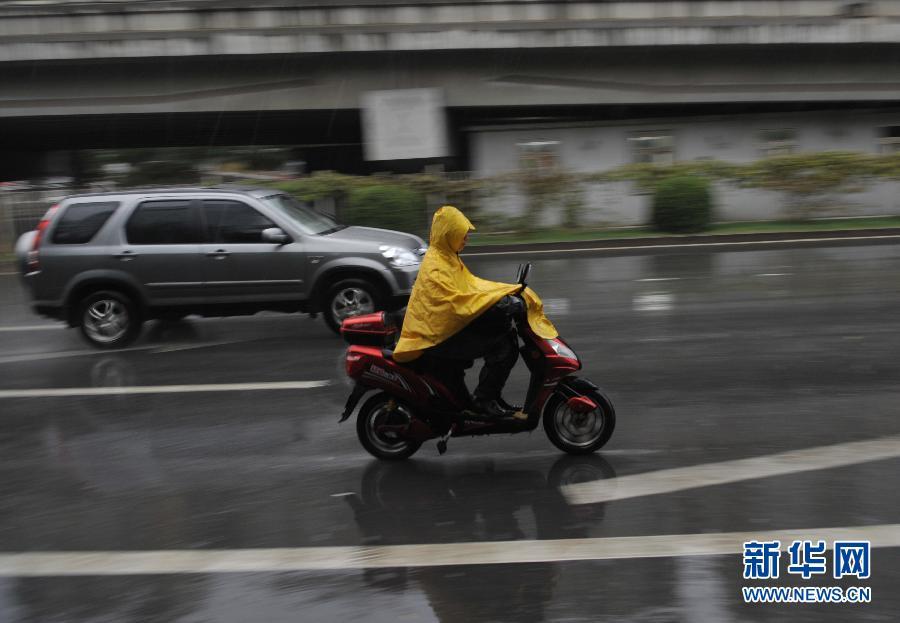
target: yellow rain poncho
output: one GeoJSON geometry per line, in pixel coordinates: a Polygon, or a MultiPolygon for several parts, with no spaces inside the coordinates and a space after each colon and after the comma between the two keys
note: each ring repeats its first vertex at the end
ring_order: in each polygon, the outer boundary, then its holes
{"type": "MultiPolygon", "coordinates": [[[[401,362],[411,361],[420,356],[423,350],[441,343],[461,330],[505,296],[518,292],[520,285],[488,281],[474,276],[465,266],[458,254],[464,245],[464,238],[475,226],[455,207],[443,206],[434,213],[430,236],[430,246],[425,255],[410,297],[400,339],[394,352],[394,359],[401,362]]],[[[528,323],[537,335],[548,339],[558,336],[556,329],[544,315],[541,299],[527,287],[521,294],[526,303],[528,323]]]]}

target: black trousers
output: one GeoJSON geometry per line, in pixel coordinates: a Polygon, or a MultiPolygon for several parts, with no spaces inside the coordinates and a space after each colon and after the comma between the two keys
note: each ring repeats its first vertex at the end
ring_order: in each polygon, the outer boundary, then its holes
{"type": "Polygon", "coordinates": [[[518,339],[507,318],[504,327],[493,322],[490,333],[486,331],[486,323],[473,323],[444,342],[426,350],[423,355],[425,367],[455,393],[466,398],[468,403],[469,394],[465,384],[465,370],[472,367],[475,359],[483,358],[485,362],[480,372],[478,385],[474,393],[477,400],[495,400],[500,398],[502,390],[518,358],[518,339]]]}

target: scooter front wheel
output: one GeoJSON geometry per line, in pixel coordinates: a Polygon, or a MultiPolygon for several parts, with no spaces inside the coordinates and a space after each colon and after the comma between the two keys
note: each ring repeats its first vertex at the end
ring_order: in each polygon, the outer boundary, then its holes
{"type": "Polygon", "coordinates": [[[598,407],[590,412],[576,412],[568,406],[566,397],[558,393],[552,395],[545,406],[543,414],[543,427],[550,441],[558,448],[570,454],[589,454],[596,451],[608,442],[615,428],[615,412],[611,401],[601,393],[593,391],[586,394],[598,407]]]}
{"type": "Polygon", "coordinates": [[[413,415],[409,408],[395,400],[386,393],[379,393],[367,400],[360,410],[357,419],[357,434],[360,442],[369,453],[382,460],[403,460],[413,455],[420,447],[421,443],[404,439],[401,430],[412,422],[413,415]]]}

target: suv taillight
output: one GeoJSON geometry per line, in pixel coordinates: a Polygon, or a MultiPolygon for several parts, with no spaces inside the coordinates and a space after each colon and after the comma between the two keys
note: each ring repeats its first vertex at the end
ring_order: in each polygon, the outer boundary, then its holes
{"type": "Polygon", "coordinates": [[[31,250],[29,251],[27,261],[28,270],[32,272],[40,270],[39,253],[39,248],[43,238],[44,234],[59,206],[55,204],[47,211],[40,221],[37,227],[31,250]]]}

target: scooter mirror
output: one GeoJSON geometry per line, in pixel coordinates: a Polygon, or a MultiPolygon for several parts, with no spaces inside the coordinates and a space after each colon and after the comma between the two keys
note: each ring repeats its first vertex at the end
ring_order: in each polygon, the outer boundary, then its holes
{"type": "Polygon", "coordinates": [[[519,276],[518,283],[525,285],[527,281],[532,265],[531,263],[526,263],[523,268],[520,264],[519,272],[519,276]]]}

